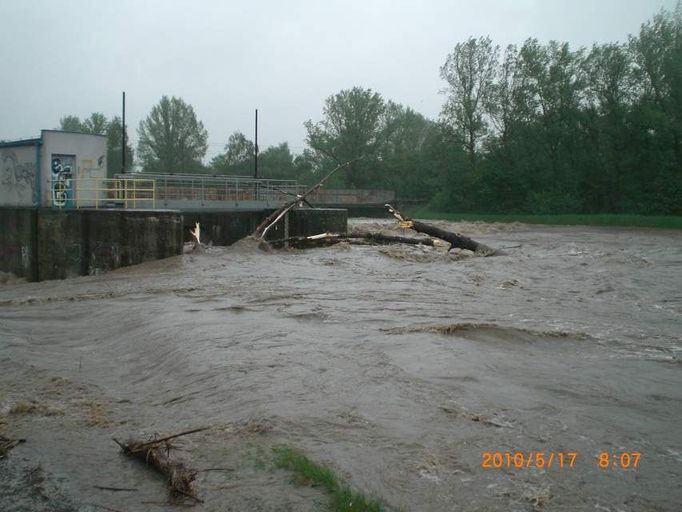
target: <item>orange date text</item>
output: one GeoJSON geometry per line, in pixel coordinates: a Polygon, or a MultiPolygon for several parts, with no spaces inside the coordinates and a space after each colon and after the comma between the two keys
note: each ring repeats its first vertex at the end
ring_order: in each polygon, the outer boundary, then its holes
{"type": "Polygon", "coordinates": [[[555,468],[559,469],[575,467],[577,458],[577,452],[544,452],[540,451],[536,452],[532,451],[527,452],[523,451],[483,451],[481,467],[487,469],[501,469],[505,468],[518,469],[532,468],[545,469],[555,468]]]}

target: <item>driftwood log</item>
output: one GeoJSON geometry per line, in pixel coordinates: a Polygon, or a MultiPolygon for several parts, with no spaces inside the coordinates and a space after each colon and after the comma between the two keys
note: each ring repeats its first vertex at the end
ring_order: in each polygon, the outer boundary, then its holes
{"type": "Polygon", "coordinates": [[[347,236],[350,238],[357,238],[365,240],[372,243],[382,244],[399,243],[415,245],[420,245],[433,246],[437,245],[437,240],[430,238],[418,238],[395,235],[390,235],[374,232],[367,232],[365,233],[351,233],[347,236]]]}
{"type": "Polygon", "coordinates": [[[432,225],[408,218],[403,215],[396,209],[389,204],[385,204],[385,208],[400,222],[401,227],[410,228],[416,231],[445,241],[451,244],[451,248],[457,248],[469,250],[483,256],[490,256],[495,254],[496,250],[460,234],[447,231],[432,225]]]}
{"type": "Polygon", "coordinates": [[[188,468],[183,463],[173,460],[170,456],[171,445],[169,441],[178,437],[205,430],[208,428],[201,428],[145,442],[135,440],[131,440],[126,443],[113,439],[121,448],[124,454],[142,461],[155,469],[167,478],[170,489],[173,494],[202,503],[203,501],[196,496],[193,485],[197,472],[188,468]]]}
{"type": "Polygon", "coordinates": [[[326,233],[310,236],[296,236],[269,242],[275,247],[279,247],[285,244],[298,248],[309,248],[332,245],[344,242],[353,245],[377,245],[397,243],[416,245],[434,246],[438,244],[438,241],[432,238],[419,237],[421,238],[391,235],[375,232],[353,232],[345,234],[326,233]]]}

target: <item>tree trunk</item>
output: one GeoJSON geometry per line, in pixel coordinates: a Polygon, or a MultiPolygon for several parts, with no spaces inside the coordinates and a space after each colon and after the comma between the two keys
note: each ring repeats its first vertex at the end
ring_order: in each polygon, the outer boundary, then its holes
{"type": "Polygon", "coordinates": [[[281,240],[271,241],[270,244],[277,247],[286,243],[297,248],[310,248],[328,245],[332,245],[343,242],[349,243],[355,245],[364,245],[385,244],[400,243],[414,245],[434,246],[438,244],[433,238],[423,238],[407,237],[395,235],[387,235],[382,233],[372,232],[353,232],[346,234],[325,233],[320,235],[291,237],[281,240]]]}
{"type": "Polygon", "coordinates": [[[438,238],[450,243],[452,248],[459,248],[469,250],[473,252],[485,252],[494,251],[490,248],[465,236],[455,233],[443,230],[435,226],[418,221],[412,220],[413,229],[421,233],[438,238]]]}
{"type": "Polygon", "coordinates": [[[424,234],[435,237],[450,243],[452,248],[457,248],[469,250],[481,255],[490,256],[495,254],[496,250],[462,235],[444,230],[432,225],[410,219],[403,215],[397,210],[387,203],[386,209],[403,224],[407,227],[424,234]]]}

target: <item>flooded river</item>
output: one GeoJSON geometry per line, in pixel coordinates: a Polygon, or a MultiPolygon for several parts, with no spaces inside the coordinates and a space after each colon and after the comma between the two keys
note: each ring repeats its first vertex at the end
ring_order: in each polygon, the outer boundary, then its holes
{"type": "MultiPolygon", "coordinates": [[[[211,429],[178,441],[179,455],[198,471],[196,489],[204,503],[193,506],[196,511],[323,510],[328,498],[322,489],[296,485],[287,471],[272,467],[272,448],[284,444],[302,449],[314,460],[328,466],[353,487],[402,511],[531,510],[674,511],[682,502],[682,231],[441,223],[506,253],[488,258],[451,255],[436,247],[336,245],[321,249],[263,252],[247,241],[98,275],[62,281],[0,284],[0,434],[27,440],[0,462],[0,510],[172,510],[163,480],[141,465],[122,456],[111,438],[144,437],[206,426],[211,429]],[[538,464],[538,452],[554,466],[538,464]],[[136,489],[115,492],[97,487],[136,489]]],[[[358,219],[356,226],[374,230],[394,224],[358,219]]]]}

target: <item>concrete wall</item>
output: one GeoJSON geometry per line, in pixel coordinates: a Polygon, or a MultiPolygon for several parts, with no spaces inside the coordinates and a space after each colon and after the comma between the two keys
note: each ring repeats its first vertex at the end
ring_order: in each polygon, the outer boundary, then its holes
{"type": "Polygon", "coordinates": [[[0,270],[33,280],[59,279],[81,275],[86,275],[182,253],[182,215],[176,211],[144,210],[79,210],[0,208],[0,270]]]}
{"type": "Polygon", "coordinates": [[[267,214],[262,211],[240,212],[232,211],[228,212],[207,211],[203,212],[184,212],[184,241],[194,240],[189,231],[194,229],[196,221],[200,223],[201,235],[201,242],[206,243],[211,242],[215,245],[227,246],[251,234],[267,214]]]}
{"type": "Polygon", "coordinates": [[[182,253],[182,222],[180,213],[172,211],[128,210],[78,210],[72,211],[49,209],[41,210],[38,218],[38,276],[40,280],[65,278],[80,275],[87,275],[182,253]]]}
{"type": "MultiPolygon", "coordinates": [[[[183,240],[190,240],[189,231],[198,220],[202,229],[202,242],[220,245],[229,245],[252,233],[268,212],[207,212],[182,214],[178,211],[164,210],[21,208],[0,208],[0,270],[33,280],[59,279],[81,275],[90,275],[102,271],[162,258],[182,253],[183,240]]],[[[268,240],[279,240],[289,236],[306,236],[329,232],[343,233],[347,231],[347,211],[342,209],[300,209],[288,213],[288,229],[283,219],[268,232],[268,240]]]]}
{"type": "MultiPolygon", "coordinates": [[[[71,207],[76,193],[72,179],[100,178],[106,178],[107,161],[106,136],[47,130],[43,130],[41,135],[43,142],[41,152],[41,206],[71,207]]],[[[82,199],[81,206],[87,206],[94,205],[94,192],[80,192],[82,199]]],[[[87,184],[83,181],[83,188],[93,188],[94,180],[87,184]]]]}
{"type": "Polygon", "coordinates": [[[36,237],[37,209],[31,208],[0,208],[0,271],[10,272],[19,277],[24,277],[30,280],[36,280],[37,276],[36,255],[35,249],[37,248],[36,237]]]}
{"type": "Polygon", "coordinates": [[[35,144],[7,147],[0,147],[0,206],[27,207],[33,206],[35,200],[37,148],[35,144]]]}
{"type": "MultiPolygon", "coordinates": [[[[184,212],[184,235],[185,241],[192,241],[190,230],[194,229],[195,223],[199,221],[201,229],[201,242],[206,243],[211,242],[216,245],[230,245],[240,239],[253,233],[256,228],[273,210],[265,212],[227,212],[223,211],[205,212],[184,212]]],[[[326,232],[343,233],[347,232],[347,211],[343,209],[300,209],[291,211],[288,215],[288,234],[285,228],[285,219],[281,220],[267,232],[267,240],[280,240],[288,236],[309,236],[326,232]]]]}
{"type": "Polygon", "coordinates": [[[308,236],[315,235],[327,232],[332,233],[345,233],[347,230],[347,210],[343,209],[336,209],[327,208],[323,209],[298,209],[289,213],[289,236],[308,236]]]}

